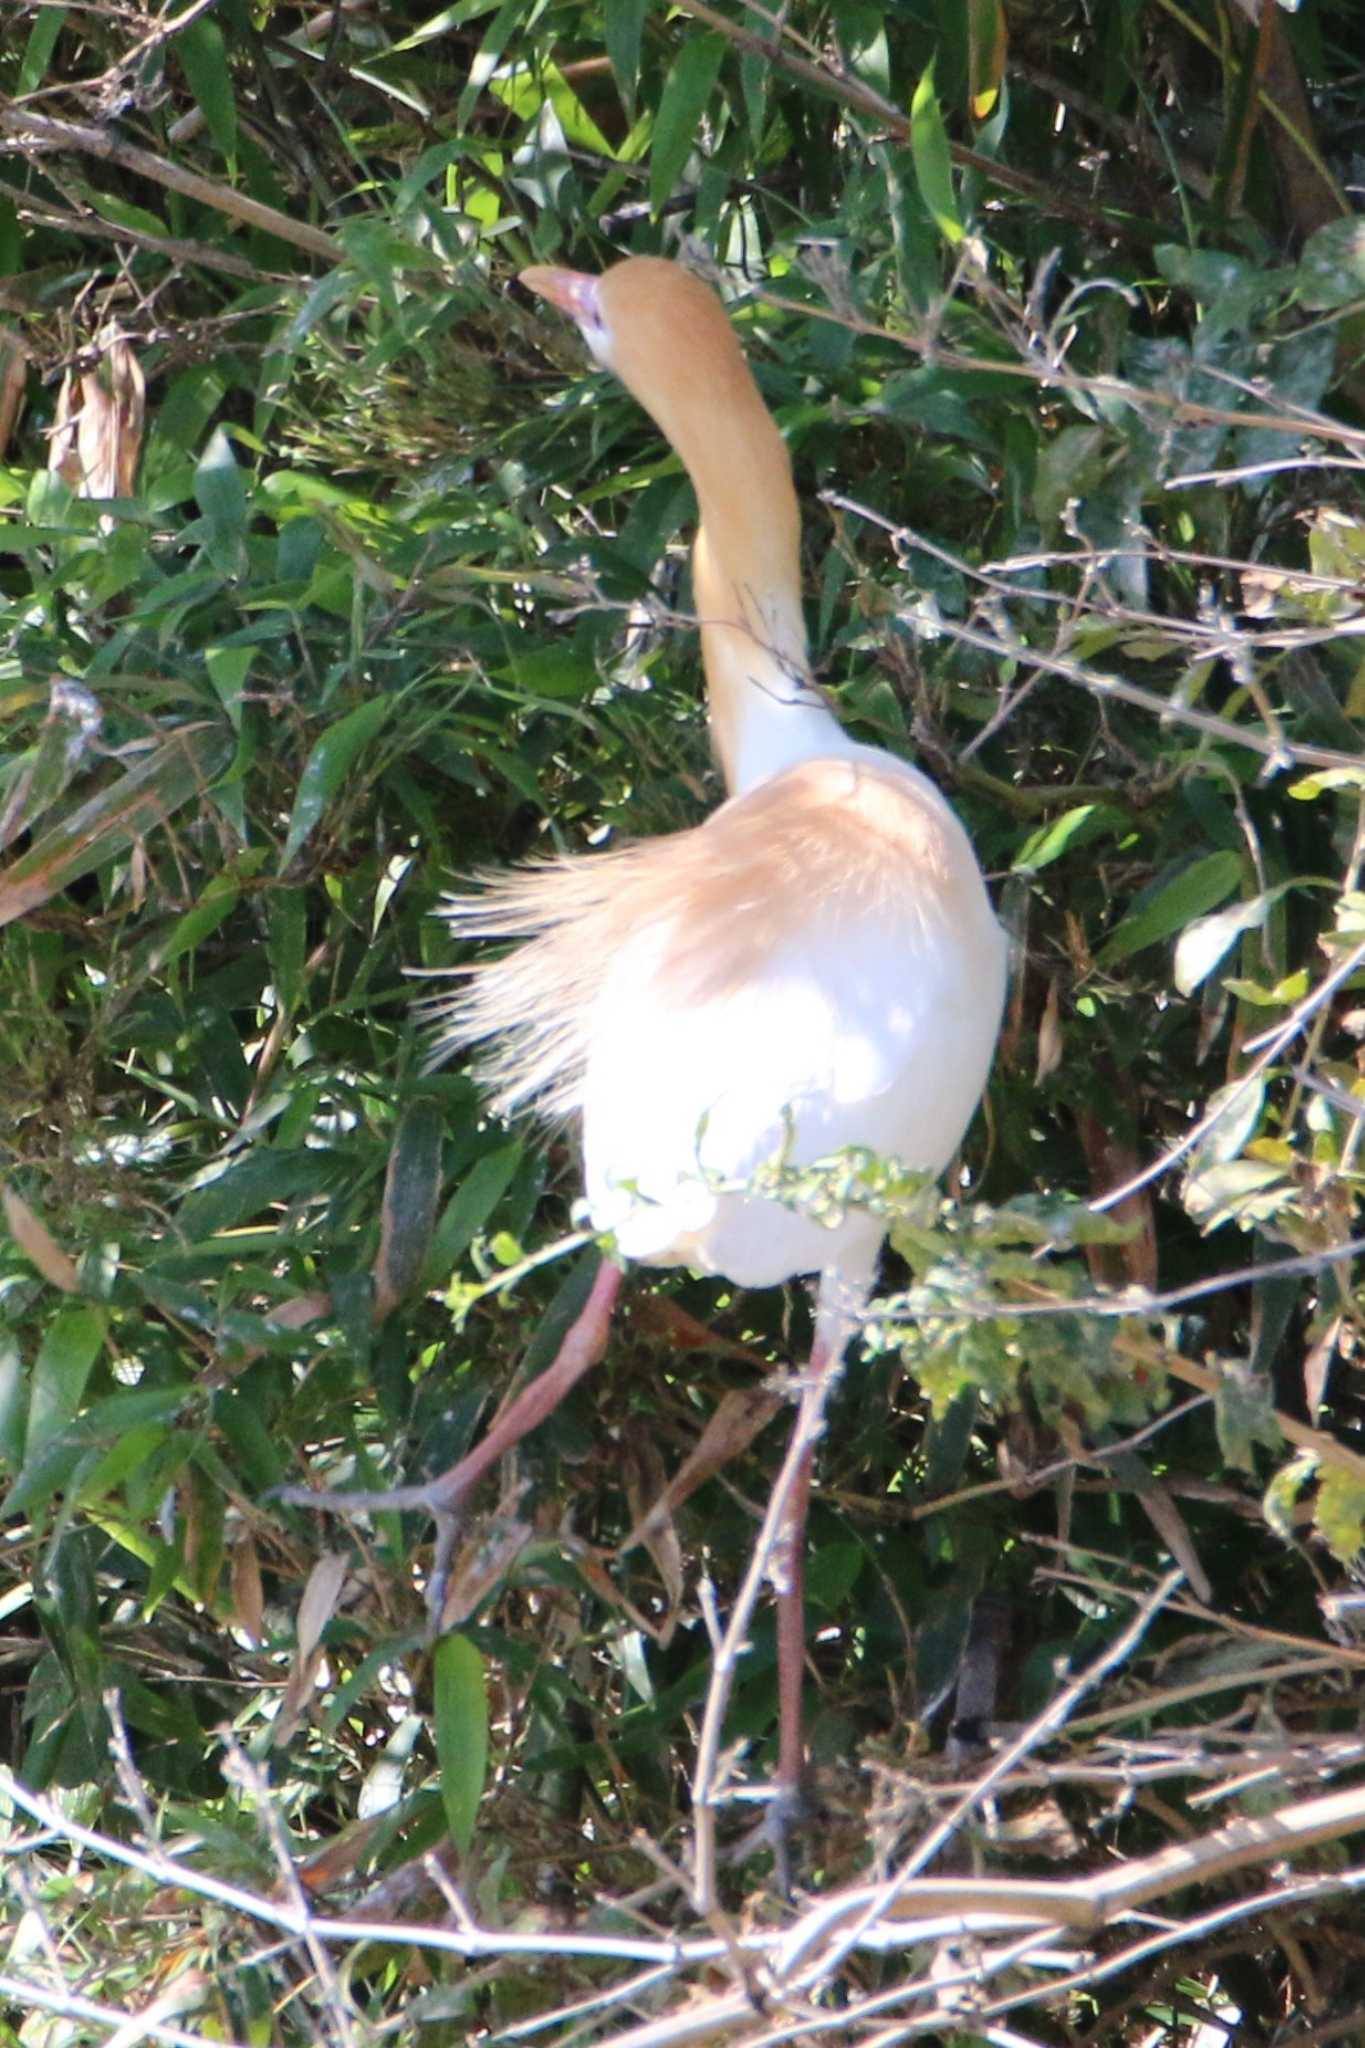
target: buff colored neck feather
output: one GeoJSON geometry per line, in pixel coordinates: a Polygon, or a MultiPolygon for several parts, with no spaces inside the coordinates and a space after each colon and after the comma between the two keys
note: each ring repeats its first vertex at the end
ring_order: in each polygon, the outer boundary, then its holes
{"type": "Polygon", "coordinates": [[[600,279],[611,366],[672,443],[694,483],[701,517],[692,560],[713,739],[729,790],[739,794],[800,760],[846,753],[851,746],[810,679],[799,579],[800,517],[786,448],[764,404],[725,312],[711,289],[674,263],[639,257],[615,266],[600,279]]]}

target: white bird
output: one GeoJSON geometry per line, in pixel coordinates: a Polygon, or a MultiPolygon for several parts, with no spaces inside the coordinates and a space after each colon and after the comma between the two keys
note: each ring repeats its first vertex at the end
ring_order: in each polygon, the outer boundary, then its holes
{"type": "MultiPolygon", "coordinates": [[[[814,1212],[784,1185],[751,1186],[775,1162],[797,1170],[856,1146],[932,1175],[949,1162],[979,1101],[994,1050],[1005,988],[1006,946],[966,832],[939,790],[908,762],[846,736],[810,675],[799,579],[799,515],[788,455],[715,292],[678,263],[637,256],[594,276],[543,266],[524,271],[522,283],[573,317],[597,360],[620,378],[677,450],[694,484],[701,518],[691,561],[711,729],[730,797],[698,827],[603,853],[570,856],[486,879],[481,893],[450,900],[451,925],[464,937],[519,939],[514,951],[478,964],[438,1010],[442,1051],[478,1046],[494,1110],[572,1116],[580,1125],[588,1214],[623,1258],[717,1274],[748,1288],[819,1274],[813,1380],[837,1366],[871,1285],[886,1221],[866,1208],[814,1212]]],[[[600,1352],[620,1274],[608,1261],[561,1358],[514,1403],[479,1448],[434,1486],[447,1506],[550,1409],[600,1352]]],[[[787,1581],[779,1587],[780,1791],[792,1792],[801,1769],[800,1701],[804,1651],[799,1547],[812,1458],[807,1449],[790,1511],[787,1581]]]]}

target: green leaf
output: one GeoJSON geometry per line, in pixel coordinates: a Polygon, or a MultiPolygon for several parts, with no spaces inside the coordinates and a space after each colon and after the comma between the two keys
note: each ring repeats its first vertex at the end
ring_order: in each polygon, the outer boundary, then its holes
{"type": "Polygon", "coordinates": [[[1276,1450],[1283,1441],[1274,1418],[1268,1382],[1242,1369],[1226,1366],[1219,1380],[1215,1398],[1215,1425],[1220,1449],[1226,1462],[1237,1470],[1254,1471],[1254,1447],[1259,1444],[1276,1450]]]}
{"type": "Polygon", "coordinates": [[[225,41],[217,23],[203,14],[183,28],[173,40],[173,48],[217,146],[225,158],[234,158],[237,142],[237,111],[225,41]]]}
{"type": "Polygon", "coordinates": [[[1033,494],[1035,512],[1041,525],[1047,530],[1059,519],[1069,500],[1093,488],[1101,476],[1106,430],[1101,426],[1076,423],[1065,427],[1044,441],[1038,451],[1033,494]]]}
{"type": "Polygon", "coordinates": [[[26,1418],[26,1386],[22,1358],[18,1347],[11,1337],[0,1337],[0,1462],[12,1470],[17,1470],[22,1460],[26,1418]]]}
{"type": "Polygon", "coordinates": [[[687,33],[664,85],[655,122],[650,168],[650,203],[656,216],[670,197],[693,146],[703,111],[718,77],[726,49],[725,39],[716,33],[687,33]]]}
{"type": "Polygon", "coordinates": [[[76,810],[29,848],[28,852],[0,874],[0,926],[26,915],[71,883],[137,842],[145,841],[166,818],[192,798],[200,801],[230,757],[233,747],[224,727],[194,726],[173,733],[140,764],[76,810]]]}
{"type": "MultiPolygon", "coordinates": [[[[306,1147],[290,1150],[261,1146],[206,1179],[182,1202],[177,1220],[184,1237],[192,1243],[238,1227],[294,1197],[310,1197],[322,1191],[337,1170],[333,1156],[322,1148],[306,1147]]],[[[149,1267],[143,1282],[154,1298],[163,1298],[155,1270],[149,1267]]],[[[212,1310],[207,1298],[202,1305],[206,1315],[212,1310]]]]}
{"type": "Polygon", "coordinates": [[[605,0],[604,17],[604,38],[608,56],[619,88],[628,108],[633,106],[638,78],[642,30],[650,0],[605,0]]]}
{"type": "Polygon", "coordinates": [[[101,730],[102,716],[98,700],[82,686],[57,679],[50,687],[49,708],[35,747],[29,750],[10,786],[0,816],[0,846],[7,846],[27,830],[32,830],[82,769],[87,768],[101,730]]]}
{"type": "Polygon", "coordinates": [[[1365,219],[1355,214],[1330,222],[1312,235],[1306,243],[1298,268],[1296,284],[1299,302],[1311,311],[1331,311],[1365,296],[1365,219]]]}
{"type": "Polygon", "coordinates": [[[1122,813],[1110,805],[1087,803],[1068,810],[1030,834],[1012,864],[1016,873],[1036,873],[1063,855],[1128,822],[1122,813]]]}
{"type": "Polygon", "coordinates": [[[341,718],[314,744],[300,778],[279,870],[283,874],[311,835],[331,801],[345,783],[356,761],[387,721],[393,708],[391,699],[380,697],[369,700],[341,718]]]}
{"type": "Polygon", "coordinates": [[[307,912],[303,898],[294,889],[275,890],[270,901],[267,934],[268,955],[277,993],[284,1008],[290,1012],[297,1009],[305,994],[305,966],[307,946],[307,912]]]}
{"type": "MultiPolygon", "coordinates": [[[[502,55],[509,38],[519,29],[525,32],[542,11],[543,0],[503,0],[469,68],[468,82],[457,105],[453,124],[456,132],[467,132],[476,105],[502,55]]],[[[487,10],[480,4],[471,10],[471,18],[487,10]]]]}
{"type": "Polygon", "coordinates": [[[945,239],[954,246],[964,240],[965,230],[960,218],[953,184],[951,150],[934,89],[933,66],[932,62],[922,76],[913,96],[911,107],[911,149],[918,187],[924,203],[945,239]]]}
{"type": "Polygon", "coordinates": [[[250,645],[233,644],[229,646],[217,645],[206,648],[204,653],[205,665],[211,682],[235,728],[240,729],[243,709],[243,691],[258,650],[250,645]]]}
{"type": "Polygon", "coordinates": [[[1240,1077],[1213,1091],[1204,1105],[1204,1116],[1211,1120],[1209,1128],[1192,1155],[1191,1172],[1223,1166],[1238,1158],[1256,1133],[1264,1107],[1265,1085],[1263,1078],[1240,1077]]]}
{"type": "Polygon", "coordinates": [[[436,1232],[432,1249],[432,1267],[439,1280],[446,1278],[506,1193],[526,1150],[520,1141],[513,1141],[476,1160],[447,1206],[436,1232]]]}
{"type": "Polygon", "coordinates": [[[440,1183],[443,1130],[435,1104],[428,1098],[411,1102],[399,1119],[390,1153],[381,1212],[381,1242],[374,1269],[374,1312],[378,1320],[418,1286],[431,1243],[440,1183]]]}
{"type": "Polygon", "coordinates": [[[209,878],[194,906],[178,920],[157,955],[162,968],[185,953],[193,951],[224,922],[236,905],[247,883],[257,871],[266,857],[264,849],[254,848],[243,854],[225,871],[209,878]]]}
{"type": "Polygon", "coordinates": [[[29,1402],[25,1450],[26,1465],[39,1455],[52,1438],[61,1432],[78,1414],[88,1377],[105,1337],[105,1321],[99,1310],[87,1304],[69,1303],[60,1310],[49,1327],[34,1365],[29,1402]]]}
{"type": "Polygon", "coordinates": [[[1283,893],[1283,889],[1256,896],[1194,921],[1182,931],[1176,945],[1173,978],[1179,992],[1189,996],[1205,980],[1241,934],[1264,923],[1268,909],[1277,896],[1283,893]]]}
{"type": "Polygon", "coordinates": [[[1243,873],[1243,857],[1225,849],[1197,860],[1155,891],[1142,906],[1121,921],[1097,955],[1099,965],[1109,967],[1185,928],[1194,920],[1213,909],[1240,885],[1243,873]]]}
{"type": "Polygon", "coordinates": [[[14,96],[20,99],[38,90],[46,76],[48,63],[69,11],[67,6],[50,5],[39,8],[29,35],[13,88],[14,96]]]}
{"type": "Polygon", "coordinates": [[[226,576],[236,577],[246,572],[246,538],[249,521],[249,505],[247,489],[226,432],[220,426],[214,430],[194,474],[194,493],[207,527],[206,549],[215,566],[226,576]]]}
{"type": "Polygon", "coordinates": [[[998,103],[1006,64],[1007,30],[1002,0],[968,0],[967,9],[970,107],[973,119],[979,123],[987,120],[998,103]]]}
{"type": "Polygon", "coordinates": [[[489,1713],[484,1661],[479,1651],[466,1635],[443,1636],[435,1651],[433,1677],[433,1720],[442,1799],[452,1839],[462,1854],[469,1850],[487,1774],[489,1713]]]}

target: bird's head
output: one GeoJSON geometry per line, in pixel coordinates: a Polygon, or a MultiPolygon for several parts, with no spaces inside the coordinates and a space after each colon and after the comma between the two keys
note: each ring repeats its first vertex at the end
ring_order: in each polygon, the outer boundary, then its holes
{"type": "Polygon", "coordinates": [[[597,362],[614,372],[654,419],[694,472],[699,455],[734,436],[776,438],[734,332],[718,296],[701,278],[674,261],[655,257],[628,257],[596,276],[558,267],[535,266],[521,272],[521,283],[574,319],[597,362]]]}

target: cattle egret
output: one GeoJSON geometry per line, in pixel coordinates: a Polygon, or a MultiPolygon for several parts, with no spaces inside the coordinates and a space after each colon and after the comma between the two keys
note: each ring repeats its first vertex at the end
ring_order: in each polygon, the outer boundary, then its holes
{"type": "MultiPolygon", "coordinates": [[[[872,1282],[886,1220],[865,1207],[813,1213],[787,1185],[753,1185],[775,1163],[797,1170],[856,1146],[932,1175],[947,1165],[981,1096],[995,1045],[1005,988],[1006,946],[966,832],[943,796],[917,768],[846,735],[810,675],[799,579],[800,518],[787,452],[716,293],[677,262],[634,256],[595,276],[547,266],[525,270],[521,282],[574,319],[598,363],[618,376],[672,444],[694,483],[700,516],[691,562],[711,732],[730,796],[701,826],[601,854],[575,855],[487,879],[481,894],[451,900],[451,924],[462,936],[520,940],[514,951],[476,966],[455,996],[437,1005],[442,1050],[479,1046],[494,1109],[574,1117],[581,1131],[588,1214],[622,1258],[713,1273],[748,1288],[819,1274],[812,1382],[825,1381],[841,1358],[872,1282]]],[[[620,1270],[607,1262],[564,1351],[463,1464],[435,1484],[448,1504],[552,1407],[601,1351],[620,1270]]],[[[804,1649],[800,1555],[813,1446],[807,1445],[790,1505],[779,1597],[780,1791],[793,1792],[802,1767],[800,1702],[804,1649]]]]}
{"type": "Polygon", "coordinates": [[[1006,945],[965,830],[940,792],[914,766],[846,735],[810,675],[799,579],[800,519],[787,451],[715,292],[671,260],[632,256],[597,276],[541,266],[524,271],[521,282],[575,320],[597,361],[621,379],[676,449],[694,484],[700,516],[691,563],[711,730],[729,798],[699,826],[656,839],[486,877],[479,893],[449,900],[448,915],[459,936],[520,942],[467,971],[456,993],[433,1004],[441,1053],[476,1047],[494,1111],[573,1118],[581,1132],[588,1216],[615,1246],[553,1365],[522,1392],[465,1460],[425,1487],[337,1498],[351,1505],[424,1505],[445,1518],[491,1464],[547,1415],[603,1351],[624,1259],[691,1268],[748,1288],[818,1274],[815,1337],[802,1414],[807,1427],[772,1550],[778,1609],[779,1721],[778,1812],[795,1800],[803,1764],[801,1701],[804,1655],[801,1546],[821,1404],[869,1293],[887,1222],[871,1208],[803,1197],[799,1170],[859,1147],[931,1176],[948,1164],[981,1097],[996,1040],[1005,987],[1006,945]]]}

